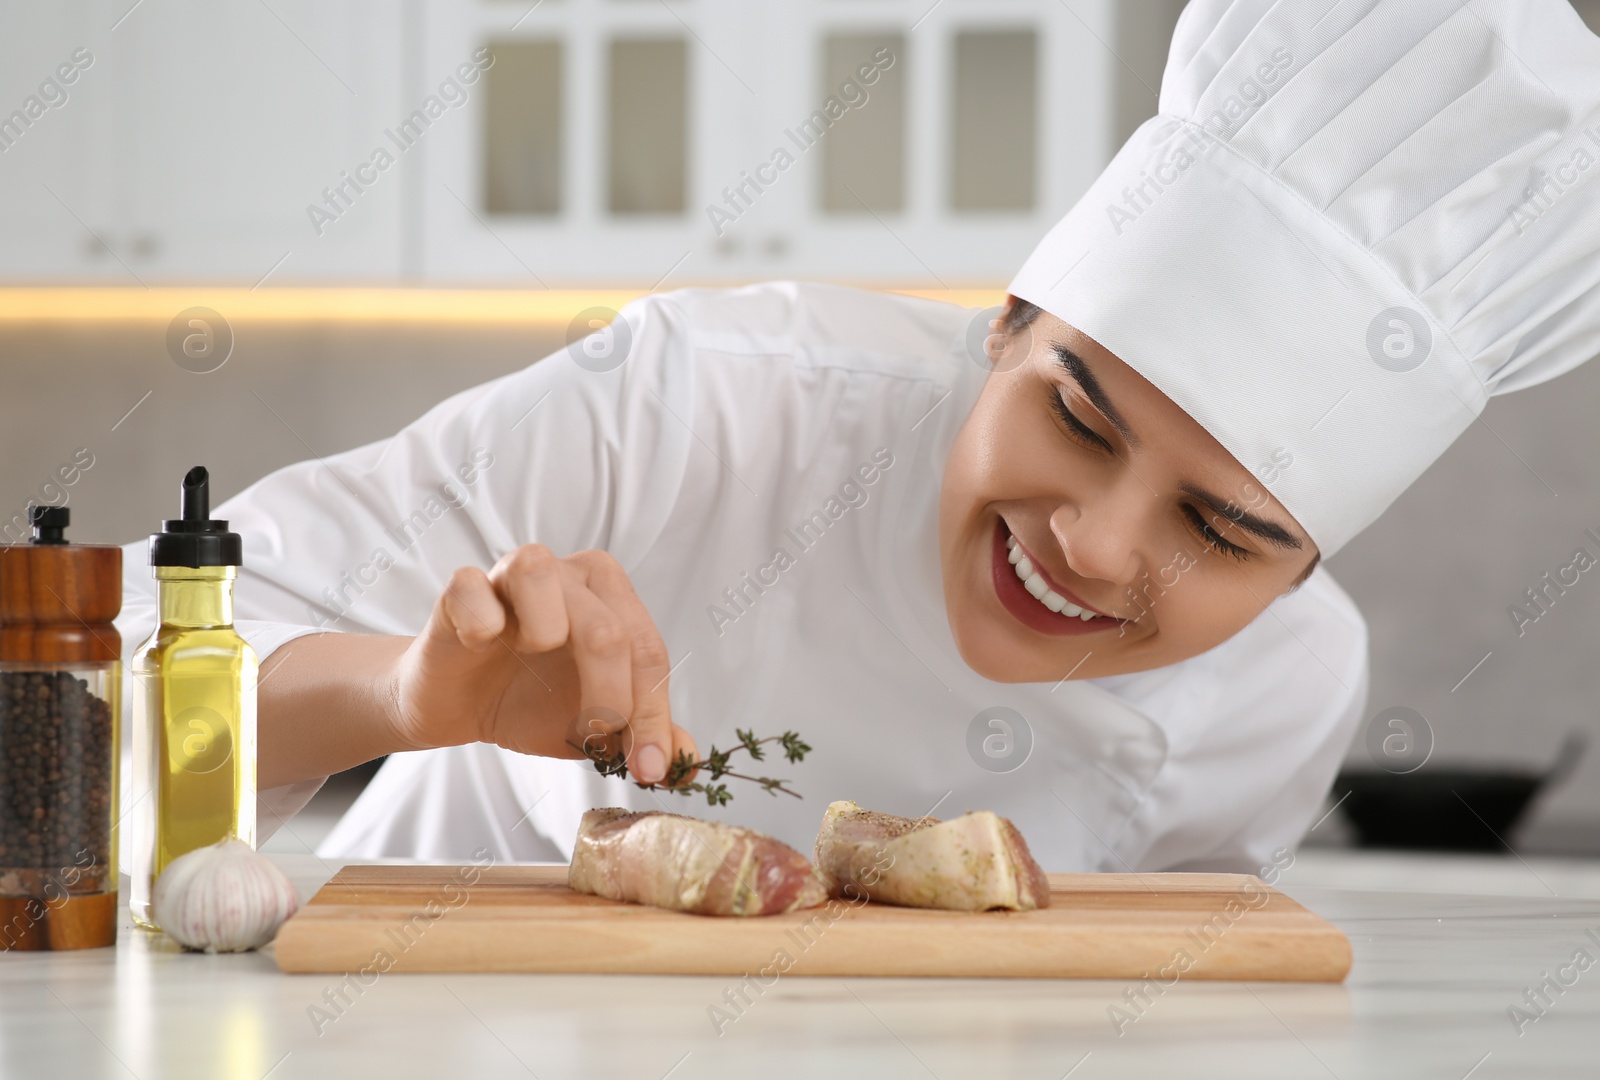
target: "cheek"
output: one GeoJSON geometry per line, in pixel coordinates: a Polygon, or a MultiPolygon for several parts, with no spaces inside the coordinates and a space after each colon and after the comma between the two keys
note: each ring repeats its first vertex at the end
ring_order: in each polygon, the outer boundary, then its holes
{"type": "Polygon", "coordinates": [[[1040,475],[1050,473],[1053,463],[1059,464],[1060,447],[1050,439],[1053,434],[1040,405],[1037,383],[1019,371],[991,376],[952,449],[949,472],[956,483],[974,495],[993,499],[1021,497],[1036,493],[1040,475]]]}
{"type": "Polygon", "coordinates": [[[995,454],[995,426],[992,415],[993,409],[985,393],[979,399],[957,433],[946,462],[943,485],[946,498],[970,499],[979,496],[986,487],[986,478],[995,454]]]}
{"type": "MultiPolygon", "coordinates": [[[[1165,573],[1165,580],[1177,580],[1160,596],[1145,602],[1157,619],[1163,636],[1172,641],[1180,639],[1188,650],[1203,651],[1223,642],[1245,627],[1264,610],[1263,601],[1277,594],[1258,568],[1252,572],[1229,566],[1215,566],[1216,556],[1198,552],[1199,557],[1189,569],[1181,572],[1175,567],[1165,573]]],[[[1152,572],[1152,579],[1161,580],[1159,572],[1152,572]]]]}

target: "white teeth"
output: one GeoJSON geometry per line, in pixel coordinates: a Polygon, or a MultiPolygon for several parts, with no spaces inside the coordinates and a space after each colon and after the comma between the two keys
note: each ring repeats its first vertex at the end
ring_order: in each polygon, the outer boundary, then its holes
{"type": "Polygon", "coordinates": [[[1095,613],[1071,603],[1048,587],[1047,583],[1028,558],[1022,554],[1022,549],[1014,537],[1007,538],[1008,558],[1027,592],[1038,600],[1051,611],[1087,621],[1096,617],[1095,613]]]}

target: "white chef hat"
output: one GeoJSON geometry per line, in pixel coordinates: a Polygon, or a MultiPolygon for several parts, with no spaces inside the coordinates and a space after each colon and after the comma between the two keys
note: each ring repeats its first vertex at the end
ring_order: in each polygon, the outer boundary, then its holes
{"type": "Polygon", "coordinates": [[[1038,245],[1009,290],[1076,327],[1124,360],[1201,424],[1282,503],[1328,557],[1368,525],[1480,415],[1490,396],[1539,384],[1600,354],[1600,43],[1564,0],[1192,0],[1177,23],[1155,116],[1138,129],[1083,198],[1038,245]]]}

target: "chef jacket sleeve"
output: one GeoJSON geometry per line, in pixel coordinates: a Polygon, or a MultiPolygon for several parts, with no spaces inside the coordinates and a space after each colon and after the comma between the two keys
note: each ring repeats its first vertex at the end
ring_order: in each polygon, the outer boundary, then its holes
{"type": "MultiPolygon", "coordinates": [[[[629,570],[649,550],[671,510],[691,447],[692,374],[687,323],[671,296],[648,296],[626,306],[610,326],[519,371],[468,389],[443,401],[393,436],[346,452],[314,457],[270,473],[212,511],[243,538],[244,562],[235,585],[235,626],[262,660],[309,633],[342,632],[413,635],[421,631],[452,571],[467,564],[489,570],[502,554],[525,543],[540,542],[562,556],[591,547],[608,550],[629,570]]],[[[157,623],[156,593],[143,541],[125,547],[122,630],[125,663],[157,623]]],[[[324,781],[317,779],[259,793],[258,843],[306,804],[324,781]]]]}
{"type": "Polygon", "coordinates": [[[1137,869],[1247,873],[1274,877],[1321,812],[1327,793],[1365,713],[1370,689],[1367,625],[1358,608],[1322,567],[1298,590],[1278,599],[1251,625],[1217,649],[1206,699],[1194,702],[1201,722],[1171,730],[1168,762],[1144,798],[1121,847],[1123,859],[1137,869]]]}

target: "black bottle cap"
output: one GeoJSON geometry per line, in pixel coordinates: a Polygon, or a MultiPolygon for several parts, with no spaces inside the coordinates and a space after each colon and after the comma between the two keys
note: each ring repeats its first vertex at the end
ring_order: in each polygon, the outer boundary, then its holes
{"type": "Polygon", "coordinates": [[[227,530],[228,521],[209,519],[209,476],[204,466],[195,466],[184,477],[181,500],[181,518],[165,520],[162,532],[149,536],[149,561],[152,566],[185,566],[189,567],[242,565],[242,544],[240,535],[227,530]]]}
{"type": "Polygon", "coordinates": [[[63,532],[70,523],[70,510],[66,507],[30,505],[29,518],[32,529],[31,544],[63,545],[68,543],[63,532]]]}

